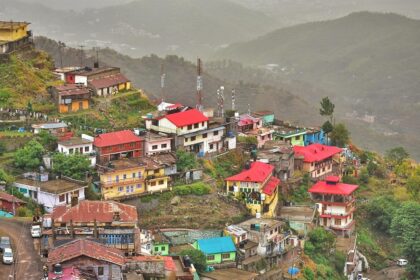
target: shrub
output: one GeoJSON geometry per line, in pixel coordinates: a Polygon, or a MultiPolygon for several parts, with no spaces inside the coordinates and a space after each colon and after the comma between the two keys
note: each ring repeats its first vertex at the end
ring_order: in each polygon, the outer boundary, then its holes
{"type": "Polygon", "coordinates": [[[199,182],[188,185],[178,186],[174,188],[174,191],[176,195],[184,196],[185,195],[191,195],[189,194],[201,196],[207,194],[209,194],[211,190],[210,186],[207,185],[202,182],[199,182]]]}
{"type": "Polygon", "coordinates": [[[32,213],[28,208],[24,207],[19,207],[16,212],[17,216],[22,217],[31,217],[32,215],[32,213]]]}

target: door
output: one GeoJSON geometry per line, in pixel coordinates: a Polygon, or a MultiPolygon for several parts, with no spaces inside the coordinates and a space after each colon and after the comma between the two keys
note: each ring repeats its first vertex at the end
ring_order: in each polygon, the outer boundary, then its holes
{"type": "Polygon", "coordinates": [[[83,102],[79,102],[79,104],[78,102],[79,106],[78,110],[82,110],[83,108],[83,102]]]}

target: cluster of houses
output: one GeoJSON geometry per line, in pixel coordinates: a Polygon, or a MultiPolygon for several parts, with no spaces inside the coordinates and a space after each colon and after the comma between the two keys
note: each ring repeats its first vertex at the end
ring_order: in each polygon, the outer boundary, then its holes
{"type": "MultiPolygon", "coordinates": [[[[162,102],[155,111],[143,116],[145,125],[144,129],[114,131],[93,136],[83,134],[77,138],[66,123],[58,122],[32,124],[34,134],[46,131],[58,137],[57,152],[69,155],[78,153],[86,156],[99,176],[97,181],[77,180],[63,176],[53,178],[47,171],[26,173],[14,183],[18,191],[43,206],[46,212],[41,222],[40,254],[46,258],[45,272],[49,279],[143,279],[211,279],[215,280],[234,279],[282,279],[287,270],[277,268],[283,264],[295,266],[298,262],[297,253],[302,247],[307,235],[316,225],[325,227],[341,236],[351,236],[354,231],[355,192],[358,186],[340,182],[345,162],[349,159],[349,150],[327,145],[328,140],[321,128],[298,127],[276,119],[273,112],[263,111],[220,117],[214,116],[213,109],[197,109],[177,103],[162,102]],[[240,223],[228,225],[222,230],[209,233],[189,230],[151,230],[139,228],[139,213],[136,207],[123,203],[125,199],[172,190],[173,177],[186,176],[177,170],[176,151],[181,150],[192,153],[199,157],[210,157],[236,149],[246,152],[251,151],[251,161],[246,163],[242,171],[225,179],[223,194],[226,198],[244,204],[252,218],[240,223]],[[280,196],[288,192],[297,171],[308,176],[312,185],[308,191],[313,201],[313,206],[282,205],[280,196]],[[205,255],[207,268],[199,277],[190,258],[178,255],[181,249],[197,249],[205,255]],[[92,183],[101,196],[101,201],[85,200],[85,191],[92,183]],[[239,139],[253,138],[255,145],[250,148],[239,139]]],[[[57,105],[59,113],[74,112],[90,108],[93,96],[105,97],[131,88],[130,81],[115,67],[100,67],[96,62],[93,68],[69,67],[55,70],[56,74],[64,81],[64,85],[48,88],[57,105]]],[[[31,36],[25,23],[0,23],[0,50],[10,48],[31,36]],[[12,31],[21,34],[17,37],[5,38],[12,31]]],[[[0,207],[9,212],[26,203],[0,191],[0,207]]],[[[349,276],[357,272],[357,259],[353,258],[346,266],[349,276]]],[[[54,163],[47,154],[43,161],[48,171],[54,163]]],[[[190,171],[188,177],[200,179],[190,171]]]]}

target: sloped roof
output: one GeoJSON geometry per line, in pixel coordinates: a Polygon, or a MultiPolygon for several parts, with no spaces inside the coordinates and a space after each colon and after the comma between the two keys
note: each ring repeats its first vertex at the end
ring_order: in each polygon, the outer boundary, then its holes
{"type": "Polygon", "coordinates": [[[313,193],[327,194],[340,195],[349,195],[355,191],[358,187],[358,185],[347,184],[343,183],[336,183],[324,181],[319,181],[308,190],[308,192],[313,193]]]}
{"type": "Polygon", "coordinates": [[[256,161],[258,162],[252,162],[250,168],[244,170],[240,173],[232,176],[225,179],[227,181],[234,181],[255,182],[264,182],[267,178],[267,177],[271,175],[274,169],[274,166],[264,163],[260,162],[256,161]]]}
{"type": "Polygon", "coordinates": [[[341,152],[343,150],[342,149],[334,146],[330,146],[324,145],[317,143],[306,146],[294,146],[293,148],[295,152],[296,155],[299,155],[304,156],[304,161],[307,162],[316,162],[321,161],[341,152]]]}
{"type": "Polygon", "coordinates": [[[18,203],[22,204],[27,203],[22,200],[16,197],[5,192],[1,191],[0,194],[0,200],[11,202],[13,202],[13,201],[17,203],[18,203]]]}
{"type": "Polygon", "coordinates": [[[109,87],[116,86],[123,83],[129,82],[129,78],[128,80],[123,74],[119,73],[119,74],[112,75],[100,78],[93,79],[87,82],[89,83],[89,84],[97,89],[107,88],[109,87]]]}
{"type": "Polygon", "coordinates": [[[220,237],[204,239],[197,240],[197,242],[201,251],[206,254],[216,254],[221,253],[236,252],[236,248],[233,242],[231,237],[227,236],[223,237],[220,237]]]}
{"type": "Polygon", "coordinates": [[[114,248],[111,248],[93,241],[91,241],[84,239],[77,239],[75,240],[50,250],[48,257],[48,263],[53,264],[62,263],[69,260],[76,258],[83,255],[94,259],[108,262],[121,266],[125,263],[124,253],[118,249],[114,248]]]}
{"type": "Polygon", "coordinates": [[[198,123],[206,121],[208,121],[208,117],[207,117],[201,112],[196,109],[193,109],[189,110],[172,114],[169,114],[164,117],[174,124],[175,126],[180,127],[181,127],[198,123]]]}
{"type": "Polygon", "coordinates": [[[120,217],[119,222],[124,223],[137,223],[138,219],[137,211],[135,206],[125,204],[112,201],[95,201],[83,200],[77,205],[72,207],[62,206],[55,207],[52,213],[52,218],[56,222],[66,223],[72,221],[77,223],[88,222],[92,222],[95,220],[98,222],[110,223],[114,221],[114,213],[118,212],[120,217]]]}
{"type": "Polygon", "coordinates": [[[94,146],[99,147],[112,146],[116,145],[129,143],[133,142],[142,141],[143,139],[135,135],[132,131],[128,130],[125,130],[121,131],[113,132],[101,134],[96,137],[94,141],[94,146]]]}
{"type": "Polygon", "coordinates": [[[274,177],[271,177],[269,181],[265,185],[262,190],[262,192],[268,195],[272,195],[276,189],[277,187],[280,183],[280,179],[277,178],[273,176],[274,177]]]}

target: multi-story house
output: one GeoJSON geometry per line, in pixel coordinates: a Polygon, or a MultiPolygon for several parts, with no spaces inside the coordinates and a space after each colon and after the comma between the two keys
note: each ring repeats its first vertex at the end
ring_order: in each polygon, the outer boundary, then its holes
{"type": "Polygon", "coordinates": [[[82,134],[82,135],[79,139],[78,137],[74,137],[64,140],[58,141],[58,149],[57,147],[58,152],[68,155],[79,153],[84,155],[89,158],[89,159],[93,168],[96,164],[96,154],[94,149],[93,148],[93,137],[87,136],[89,135],[82,134]]]}
{"type": "Polygon", "coordinates": [[[245,202],[246,206],[253,215],[261,215],[265,217],[275,217],[278,203],[278,187],[280,184],[280,180],[273,176],[274,168],[272,165],[260,162],[252,162],[251,164],[247,164],[246,168],[240,173],[225,179],[226,183],[226,192],[245,202]]]}
{"type": "Polygon", "coordinates": [[[257,250],[257,254],[261,256],[268,257],[273,256],[273,257],[282,255],[284,253],[290,248],[289,233],[284,231],[285,223],[274,219],[253,218],[236,225],[241,228],[247,232],[247,239],[258,244],[257,250]]]}
{"type": "Polygon", "coordinates": [[[69,84],[65,85],[53,87],[50,87],[48,90],[54,99],[58,107],[58,113],[76,112],[82,110],[89,109],[91,100],[91,90],[83,85],[73,84],[69,84]]]}
{"type": "Polygon", "coordinates": [[[32,32],[28,28],[29,23],[25,22],[0,21],[0,54],[7,54],[32,44],[32,32]]]}
{"type": "Polygon", "coordinates": [[[285,141],[285,142],[290,144],[293,146],[304,146],[304,138],[306,133],[307,133],[305,129],[301,128],[294,127],[286,125],[281,125],[279,126],[275,126],[274,128],[275,130],[273,134],[273,138],[276,140],[285,141]]]}
{"type": "Polygon", "coordinates": [[[238,120],[237,126],[238,132],[243,132],[243,133],[257,129],[262,127],[263,125],[261,118],[252,116],[248,114],[243,114],[239,116],[239,122],[238,120]]]}
{"type": "Polygon", "coordinates": [[[354,230],[355,220],[354,221],[355,201],[354,191],[358,188],[358,185],[347,184],[339,182],[339,176],[328,176],[325,181],[319,181],[308,190],[311,195],[312,200],[316,202],[319,215],[319,225],[330,228],[347,236],[351,235],[354,230]]]}
{"type": "Polygon", "coordinates": [[[294,172],[294,152],[293,147],[289,144],[282,141],[268,141],[264,144],[263,148],[258,150],[257,159],[259,161],[270,164],[274,166],[274,175],[281,179],[284,182],[293,176],[294,172]]]}
{"type": "Polygon", "coordinates": [[[209,118],[201,112],[195,109],[191,109],[189,110],[183,111],[156,117],[149,115],[146,120],[146,129],[170,135],[173,140],[172,149],[181,149],[203,155],[207,153],[211,153],[221,151],[224,147],[225,127],[222,125],[209,126],[209,118]]]}
{"type": "Polygon", "coordinates": [[[295,152],[295,169],[303,170],[308,173],[312,179],[317,180],[324,178],[329,175],[333,174],[333,165],[340,162],[340,156],[342,149],[334,146],[328,146],[320,144],[312,144],[308,146],[294,146],[293,148],[295,152]]]}
{"type": "Polygon", "coordinates": [[[307,146],[316,143],[323,144],[327,144],[327,139],[326,139],[324,131],[320,128],[309,128],[306,130],[306,134],[304,134],[304,145],[307,146]]]}
{"type": "Polygon", "coordinates": [[[274,124],[275,116],[273,111],[256,111],[258,112],[253,112],[253,114],[252,115],[258,118],[261,118],[263,126],[269,126],[274,124]]]}
{"type": "Polygon", "coordinates": [[[85,199],[85,190],[89,185],[85,182],[78,181],[62,176],[62,179],[56,179],[48,180],[48,174],[34,174],[34,176],[27,176],[26,178],[18,179],[14,183],[16,188],[26,197],[30,198],[37,202],[38,204],[43,205],[46,212],[51,212],[55,206],[68,205],[85,199]]]}
{"type": "Polygon", "coordinates": [[[121,131],[113,132],[101,134],[96,137],[93,144],[97,153],[97,162],[100,164],[104,164],[108,162],[113,160],[117,160],[123,158],[137,158],[143,156],[143,145],[144,139],[137,136],[130,130],[125,130],[121,131]]]}
{"type": "Polygon", "coordinates": [[[147,192],[150,193],[162,191],[168,189],[168,183],[170,179],[169,175],[165,174],[165,165],[158,162],[153,158],[143,157],[144,158],[123,159],[114,161],[105,166],[98,166],[98,171],[100,175],[100,183],[102,195],[105,200],[112,199],[117,200],[140,195],[147,192]]]}
{"type": "Polygon", "coordinates": [[[170,152],[171,150],[171,138],[167,136],[162,135],[148,131],[144,137],[145,143],[144,142],[145,151],[145,155],[152,155],[162,153],[170,152]]]}
{"type": "Polygon", "coordinates": [[[45,249],[50,249],[55,247],[59,243],[63,244],[66,240],[81,239],[92,239],[100,242],[109,247],[117,248],[128,254],[136,254],[140,253],[140,231],[138,227],[138,214],[135,206],[120,203],[113,201],[92,201],[84,200],[74,206],[61,206],[55,207],[51,215],[51,230],[44,232],[42,243],[45,249]]]}

